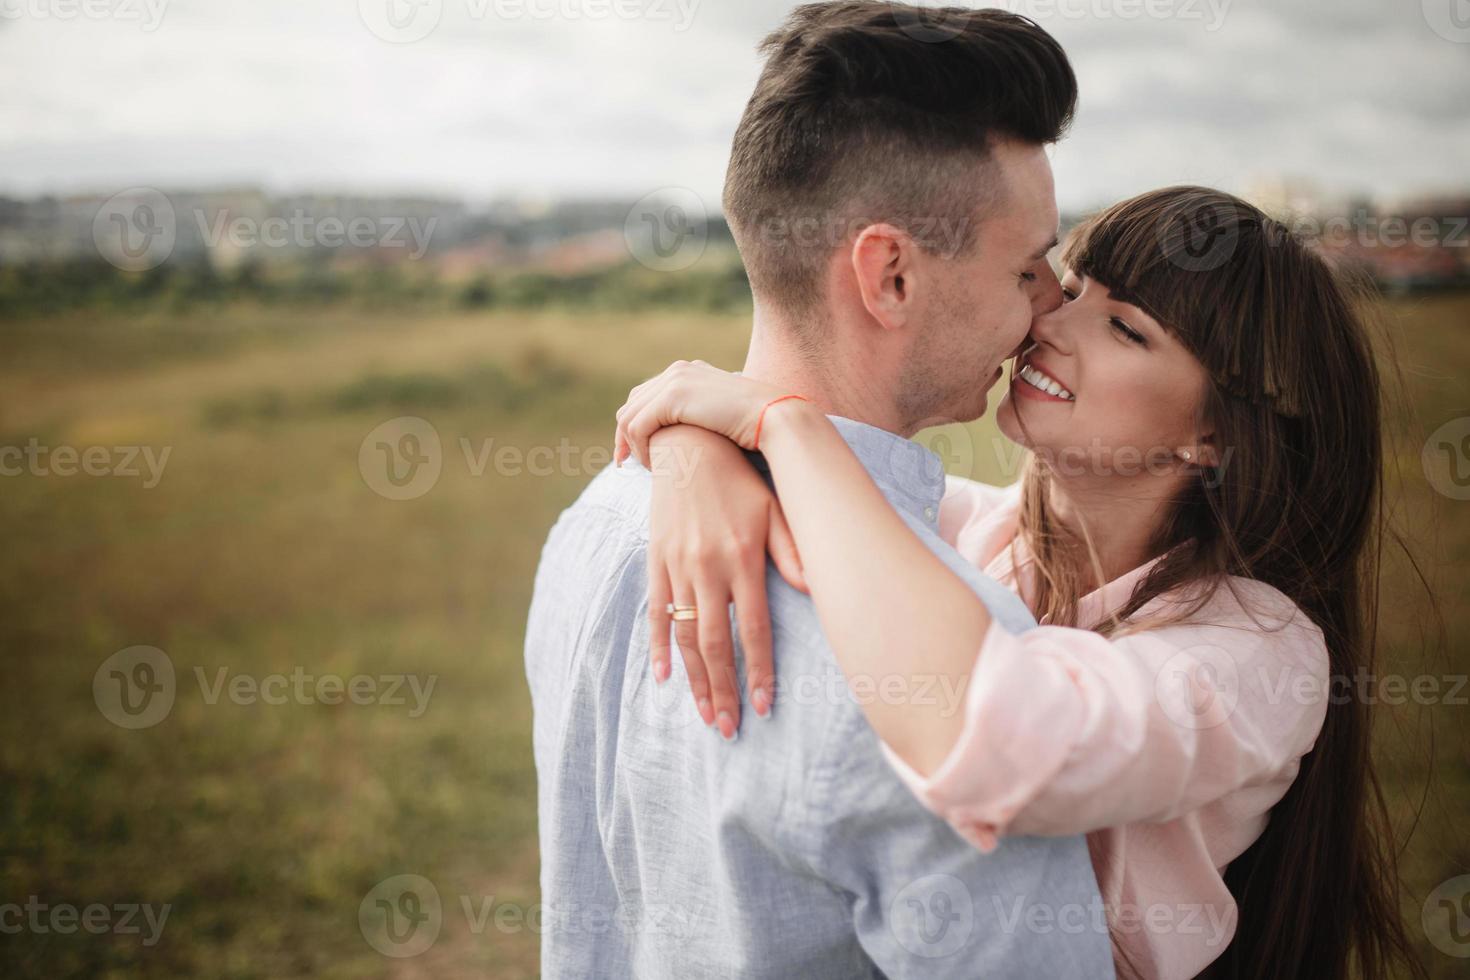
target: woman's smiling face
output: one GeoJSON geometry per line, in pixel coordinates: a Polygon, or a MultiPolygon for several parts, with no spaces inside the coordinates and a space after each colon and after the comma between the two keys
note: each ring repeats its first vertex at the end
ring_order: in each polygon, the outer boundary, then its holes
{"type": "Polygon", "coordinates": [[[1199,411],[1209,380],[1203,367],[1179,339],[1137,306],[1114,298],[1101,282],[1069,272],[1062,279],[1064,304],[1032,322],[1032,345],[1018,359],[1009,390],[996,415],[1000,430],[1009,438],[1032,450],[1063,477],[1110,477],[1172,472],[1179,452],[1190,451],[1192,461],[1206,463],[1213,451],[1198,428],[1199,411]]]}

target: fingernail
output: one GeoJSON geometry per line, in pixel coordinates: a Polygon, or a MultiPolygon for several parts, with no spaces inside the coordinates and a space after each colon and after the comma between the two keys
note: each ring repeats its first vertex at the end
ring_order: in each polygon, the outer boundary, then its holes
{"type": "Polygon", "coordinates": [[[698,711],[701,718],[707,726],[713,724],[713,714],[711,701],[707,698],[700,698],[697,702],[698,711]]]}
{"type": "Polygon", "coordinates": [[[656,683],[662,684],[667,680],[671,672],[670,663],[666,661],[656,661],[653,670],[656,683]]]}
{"type": "Polygon", "coordinates": [[[727,741],[733,741],[737,738],[737,733],[734,721],[732,717],[728,711],[720,711],[718,717],[718,724],[721,736],[727,741]]]}
{"type": "Polygon", "coordinates": [[[752,695],[752,703],[757,714],[762,717],[767,717],[770,707],[770,700],[768,692],[763,688],[757,688],[752,695]]]}

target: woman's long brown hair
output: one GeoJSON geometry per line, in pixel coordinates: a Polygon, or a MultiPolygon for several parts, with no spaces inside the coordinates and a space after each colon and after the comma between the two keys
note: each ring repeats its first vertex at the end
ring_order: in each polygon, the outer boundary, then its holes
{"type": "MultiPolygon", "coordinates": [[[[1169,621],[1195,616],[1232,575],[1262,581],[1287,595],[1324,633],[1333,679],[1374,673],[1379,555],[1383,531],[1381,386],[1363,303],[1344,275],[1266,214],[1235,197],[1203,187],[1173,187],[1141,195],[1103,211],[1074,230],[1063,253],[1064,266],[1107,287],[1114,297],[1138,306],[1181,339],[1213,379],[1199,412],[1212,428],[1223,466],[1198,468],[1162,523],[1151,552],[1162,557],[1115,616],[1103,623],[1075,624],[1076,600],[1097,569],[1085,533],[1060,529],[1047,513],[1048,469],[1033,457],[1023,477],[1021,529],[1041,571],[1037,613],[1042,621],[1115,633],[1143,628],[1134,615],[1157,597],[1181,589],[1194,600],[1169,621]]],[[[1361,977],[1386,980],[1396,959],[1420,976],[1399,912],[1396,858],[1386,808],[1372,760],[1369,706],[1361,697],[1331,697],[1321,733],[1289,790],[1271,811],[1264,834],[1229,866],[1224,878],[1239,908],[1235,937],[1205,976],[1257,980],[1361,977]]]]}

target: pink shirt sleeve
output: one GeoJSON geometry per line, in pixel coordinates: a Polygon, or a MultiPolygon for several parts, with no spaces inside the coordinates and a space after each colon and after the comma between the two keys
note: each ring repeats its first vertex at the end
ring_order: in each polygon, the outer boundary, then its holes
{"type": "Polygon", "coordinates": [[[921,776],[890,751],[888,756],[918,798],[985,851],[1004,834],[1069,835],[1130,823],[1168,821],[1243,788],[1291,775],[1318,735],[1328,699],[1328,661],[1320,631],[1281,593],[1253,581],[1232,579],[1247,608],[1224,587],[1196,619],[1207,618],[1210,625],[1177,624],[1110,640],[1088,630],[1043,626],[1017,636],[992,626],[964,695],[965,724],[958,742],[933,774],[921,776]]]}

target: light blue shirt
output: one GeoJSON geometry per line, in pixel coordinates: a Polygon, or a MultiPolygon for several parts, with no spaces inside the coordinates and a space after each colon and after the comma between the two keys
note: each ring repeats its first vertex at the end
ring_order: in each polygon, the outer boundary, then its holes
{"type": "MultiPolygon", "coordinates": [[[[557,522],[541,555],[524,652],[533,702],[542,870],[542,974],[548,978],[747,978],[845,980],[858,977],[1112,978],[1111,950],[1087,849],[1082,838],[1005,838],[994,853],[984,856],[918,803],[886,762],[858,701],[865,697],[935,697],[961,711],[956,693],[897,671],[889,678],[847,679],[836,665],[809,598],[792,589],[768,565],[768,588],[776,672],[776,702],[767,719],[743,707],[739,740],[728,743],[699,720],[678,654],[669,681],[656,685],[649,664],[646,561],[650,474],[632,464],[603,471],[557,522]]],[[[969,565],[936,535],[945,474],[938,458],[916,443],[870,426],[836,417],[832,420],[891,503],[918,536],[979,594],[999,624],[1016,633],[1036,624],[1019,598],[969,565]]]]}

